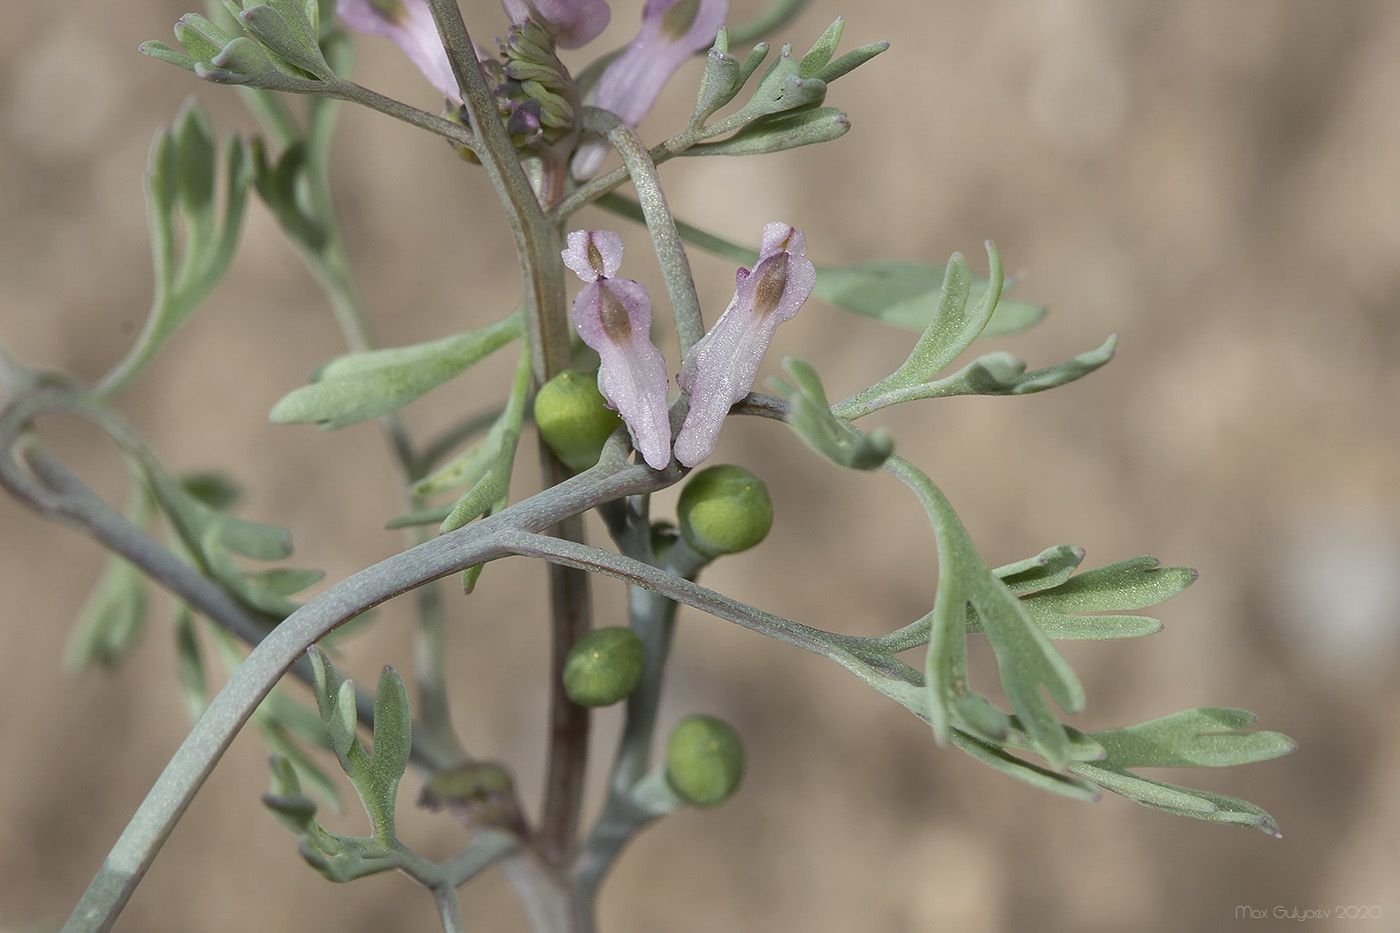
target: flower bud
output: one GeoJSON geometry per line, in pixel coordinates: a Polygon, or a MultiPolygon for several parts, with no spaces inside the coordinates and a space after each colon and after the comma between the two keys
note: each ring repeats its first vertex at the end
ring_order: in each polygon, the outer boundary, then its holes
{"type": "Polygon", "coordinates": [[[581,472],[596,464],[605,441],[622,422],[617,412],[607,407],[607,402],[597,388],[596,380],[590,376],[573,370],[564,370],[551,379],[539,389],[534,402],[534,416],[541,437],[563,463],[576,472],[581,472]]]}
{"type": "Polygon", "coordinates": [[[604,627],[591,632],[573,645],[565,661],[563,679],[566,693],[572,701],[582,706],[597,707],[612,705],[628,696],[640,681],[644,666],[644,649],[640,639],[631,629],[624,627],[604,627]]]}
{"type": "Polygon", "coordinates": [[[732,796],[742,781],[745,759],[742,740],[734,729],[719,719],[703,715],[692,715],[681,720],[672,731],[667,742],[666,775],[672,787],[681,798],[698,807],[714,807],[732,796]]]}
{"type": "Polygon", "coordinates": [[[767,534],[773,525],[773,507],[766,485],[755,475],[736,465],[718,465],[693,473],[680,494],[677,511],[681,533],[692,548],[707,557],[738,553],[757,545],[767,534]]]}

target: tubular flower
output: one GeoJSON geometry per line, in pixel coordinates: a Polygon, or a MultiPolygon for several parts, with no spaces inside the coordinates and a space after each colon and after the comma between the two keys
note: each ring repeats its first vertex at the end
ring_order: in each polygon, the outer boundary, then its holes
{"type": "Polygon", "coordinates": [[[513,23],[521,23],[528,17],[545,28],[554,38],[559,47],[570,49],[581,47],[602,33],[610,21],[610,8],[605,0],[501,0],[513,23]]]}
{"type": "Polygon", "coordinates": [[[636,281],[614,278],[624,253],[621,237],[612,231],[571,231],[562,254],[565,264],[586,283],[573,303],[571,318],[582,340],[599,354],[598,388],[621,416],[645,462],[654,469],[664,469],[671,460],[671,433],[667,403],[668,383],[665,359],[649,338],[652,313],[647,290],[636,281]]]}
{"type": "MultiPolygon", "coordinates": [[[[612,112],[630,125],[637,125],[654,105],[664,85],[694,53],[711,45],[727,14],[728,0],[648,0],[643,11],[641,29],[629,45],[605,70],[587,97],[586,103],[612,112]]],[[[606,146],[598,140],[589,140],[580,146],[571,166],[575,177],[588,178],[594,174],[606,154],[606,146]]]]}
{"type": "Polygon", "coordinates": [[[778,325],[794,316],[815,285],[817,271],[805,255],[805,240],[801,231],[786,224],[777,222],[765,225],[759,259],[751,271],[740,267],[736,276],[736,293],[721,317],[685,357],[678,380],[681,390],[690,396],[689,411],[676,439],[675,454],[680,463],[691,468],[706,459],[714,450],[723,421],[731,406],[749,393],[761,361],[778,325]]]}
{"type": "Polygon", "coordinates": [[[337,15],[345,25],[358,32],[388,38],[400,48],[432,84],[455,106],[461,106],[462,99],[446,53],[425,0],[336,0],[337,15]]]}

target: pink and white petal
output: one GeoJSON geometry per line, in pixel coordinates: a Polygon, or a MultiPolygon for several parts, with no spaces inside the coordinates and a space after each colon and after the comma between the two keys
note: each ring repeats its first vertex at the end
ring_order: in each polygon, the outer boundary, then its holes
{"type": "Polygon", "coordinates": [[[655,469],[664,469],[671,459],[671,433],[668,408],[668,380],[664,357],[650,341],[651,308],[647,290],[638,283],[625,279],[602,279],[585,285],[574,302],[572,314],[574,325],[584,342],[600,355],[599,390],[624,420],[643,459],[655,469]]]}
{"type": "Polygon", "coordinates": [[[561,48],[580,48],[602,33],[610,21],[611,12],[606,0],[501,0],[513,23],[520,23],[528,16],[550,31],[561,48]]]}
{"type": "MultiPolygon", "coordinates": [[[[728,0],[648,0],[643,12],[642,27],[629,45],[605,70],[587,97],[587,103],[612,112],[630,125],[636,126],[654,105],[666,83],[693,54],[711,44],[728,11],[728,0]]],[[[576,178],[589,178],[596,172],[607,153],[607,144],[591,138],[579,145],[570,168],[576,178]]]]}
{"type": "Polygon", "coordinates": [[[690,409],[676,439],[675,454],[684,466],[695,466],[712,454],[729,408],[748,394],[778,325],[794,316],[816,283],[815,267],[805,257],[805,243],[800,232],[786,225],[770,224],[765,229],[761,259],[746,276],[740,269],[735,295],[717,323],[692,349],[683,362],[678,382],[690,396],[690,409]]]}
{"type": "Polygon", "coordinates": [[[357,32],[387,38],[394,42],[415,65],[430,83],[455,105],[461,105],[460,91],[425,0],[337,0],[337,14],[343,23],[357,32]]]}
{"type": "Polygon", "coordinates": [[[586,282],[595,281],[601,277],[608,278],[614,276],[620,267],[624,250],[622,238],[614,231],[592,231],[576,230],[569,233],[566,240],[567,245],[561,254],[566,266],[586,282]]]}

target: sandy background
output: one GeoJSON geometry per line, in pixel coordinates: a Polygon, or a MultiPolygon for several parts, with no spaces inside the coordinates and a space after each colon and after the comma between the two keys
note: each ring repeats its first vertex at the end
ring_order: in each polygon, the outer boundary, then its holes
{"type": "MultiPolygon", "coordinates": [[[[1279,818],[1285,839],[1169,817],[1111,797],[1094,807],[1044,795],[933,745],[923,725],[834,667],[697,614],[685,613],[664,721],[698,710],[727,716],[747,738],[751,764],[744,793],[716,812],[679,814],[646,833],[624,857],[601,899],[604,930],[1219,930],[1305,927],[1236,919],[1236,909],[1380,907],[1380,921],[1310,922],[1305,928],[1400,929],[1400,821],[1393,775],[1400,766],[1400,516],[1396,357],[1400,350],[1400,6],[1386,2],[1296,0],[923,3],[819,0],[787,34],[805,44],[837,13],[849,14],[848,45],[890,37],[893,50],[832,90],[855,129],[833,145],[749,161],[693,160],[664,168],[674,208],[688,219],[743,240],[777,217],[803,227],[817,261],[979,255],[987,236],[1026,278],[1019,295],[1051,305],[1049,321],[1003,346],[1043,366],[1122,334],[1119,358],[1091,379],[1043,396],[930,402],[883,416],[904,453],[941,483],[989,561],[1000,564],[1064,541],[1088,547],[1090,567],[1146,552],[1202,570],[1197,586],[1160,610],[1167,630],[1147,640],[1066,647],[1089,692],[1084,728],[1123,724],[1198,705],[1245,706],[1301,743],[1294,757],[1234,770],[1172,777],[1256,801],[1279,818]]],[[[143,320],[151,286],[140,181],[151,136],[188,94],[200,95],[222,133],[251,126],[234,95],[135,54],[140,40],[163,37],[190,2],[86,3],[14,4],[0,33],[0,344],[21,359],[96,378],[122,354],[143,320]]],[[[88,540],[0,501],[0,748],[0,928],[55,929],[188,726],[174,687],[168,603],[157,600],[146,640],[120,670],[74,679],[59,672],[63,640],[105,558],[88,540]]],[[[224,466],[247,487],[242,514],[292,528],[300,562],[340,578],[398,548],[381,523],[397,509],[389,460],[373,425],[330,434],[266,424],[268,408],[340,347],[323,300],[259,205],[229,281],[118,405],[174,469],[224,466]]],[[[509,240],[488,186],[444,146],[370,112],[345,111],[337,167],[340,205],[378,334],[394,344],[429,339],[502,314],[516,299],[509,240]]],[[[752,557],[713,568],[705,582],[786,615],[825,627],[876,634],[926,612],[936,579],[932,539],[911,499],[889,477],[839,474],[770,422],[729,426],[719,455],[770,479],[780,524],[752,557]]],[[[434,930],[431,898],[398,875],[333,887],[302,866],[293,840],[261,810],[265,752],[254,735],[239,739],[170,841],[121,922],[122,931],[434,930]]],[[[527,802],[539,799],[544,706],[541,568],[518,561],[490,567],[476,595],[451,601],[455,716],[472,751],[515,763],[527,802]]],[[[912,338],[813,304],[774,344],[817,363],[834,397],[859,389],[901,361],[912,338]]],[[[119,501],[126,483],[112,448],[85,425],[45,420],[44,437],[103,493],[119,501]]],[[[409,409],[422,431],[488,404],[509,362],[504,356],[409,409]]],[[[407,616],[390,607],[379,630],[351,644],[344,665],[362,678],[387,662],[411,670],[407,616]]],[[[428,108],[433,96],[387,43],[369,42],[356,77],[428,108]]],[[[507,884],[496,873],[462,893],[473,930],[524,930],[507,884]]],[[[407,815],[405,837],[435,858],[455,852],[463,833],[448,819],[407,815]]],[[[728,298],[733,267],[698,256],[695,270],[711,317],[728,298]]],[[[656,140],[690,111],[683,78],[644,128],[656,140]]],[[[488,0],[467,0],[484,37],[504,20],[488,0]]],[[[618,622],[619,586],[599,583],[601,622],[618,622]]],[[[660,284],[636,238],[627,273],[660,284]]],[[[628,37],[636,5],[619,1],[611,40],[628,37]]],[[[601,715],[599,760],[609,755],[616,716],[601,715]]],[[[534,488],[527,455],[515,491],[534,488]]],[[[330,824],[359,833],[354,811],[330,824]]]]}

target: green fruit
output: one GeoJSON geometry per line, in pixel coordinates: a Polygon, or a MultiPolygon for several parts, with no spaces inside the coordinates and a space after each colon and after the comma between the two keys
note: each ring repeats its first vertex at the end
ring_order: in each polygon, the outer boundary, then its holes
{"type": "Polygon", "coordinates": [[[708,557],[737,553],[755,546],[767,535],[773,524],[773,507],[765,483],[752,473],[736,465],[717,465],[692,474],[681,493],[677,511],[681,533],[693,549],[708,557]]]}
{"type": "Polygon", "coordinates": [[[644,650],[641,640],[631,629],[623,627],[605,627],[593,631],[574,644],[565,661],[563,680],[566,693],[572,701],[582,706],[599,707],[614,704],[629,695],[640,681],[644,666],[644,650]]]}
{"type": "Polygon", "coordinates": [[[585,470],[597,463],[604,442],[622,422],[616,411],[609,409],[592,376],[573,370],[565,370],[549,380],[537,392],[534,405],[534,416],[541,437],[565,465],[576,472],[585,470]]]}
{"type": "Polygon", "coordinates": [[[734,729],[719,719],[703,715],[691,715],[682,719],[671,732],[667,743],[666,776],[672,787],[681,798],[698,807],[711,807],[723,802],[736,791],[742,779],[745,761],[742,741],[734,729]]]}

